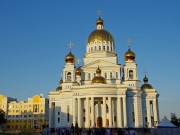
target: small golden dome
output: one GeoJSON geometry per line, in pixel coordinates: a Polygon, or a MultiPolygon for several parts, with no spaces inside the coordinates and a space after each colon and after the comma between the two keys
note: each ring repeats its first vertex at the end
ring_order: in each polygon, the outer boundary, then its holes
{"type": "Polygon", "coordinates": [[[104,21],[99,17],[100,18],[96,21],[96,25],[103,25],[104,21]]]}
{"type": "Polygon", "coordinates": [[[61,91],[62,90],[62,86],[60,86],[56,88],[56,91],[61,91]]]}
{"type": "Polygon", "coordinates": [[[76,74],[77,76],[81,76],[81,71],[80,67],[76,69],[76,74]]]}
{"type": "Polygon", "coordinates": [[[106,84],[106,79],[105,78],[101,76],[101,70],[98,65],[98,69],[96,71],[97,76],[96,76],[92,79],[92,83],[101,83],[106,84]]]}
{"type": "Polygon", "coordinates": [[[76,59],[75,57],[71,52],[70,50],[69,54],[66,55],[65,59],[66,63],[74,63],[76,59]]]}
{"type": "Polygon", "coordinates": [[[92,83],[101,83],[106,84],[106,81],[104,77],[100,76],[97,76],[92,79],[92,83]]]}
{"type": "Polygon", "coordinates": [[[143,84],[141,87],[142,90],[149,89],[153,89],[153,87],[149,84],[143,84]]]}
{"type": "Polygon", "coordinates": [[[135,53],[130,50],[130,47],[128,50],[124,55],[124,59],[127,61],[134,61],[135,59],[135,53]]]}

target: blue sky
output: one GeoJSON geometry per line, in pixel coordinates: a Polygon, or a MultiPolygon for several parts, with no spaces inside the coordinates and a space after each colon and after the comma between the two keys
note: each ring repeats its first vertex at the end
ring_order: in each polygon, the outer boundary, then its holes
{"type": "Polygon", "coordinates": [[[71,40],[74,45],[72,51],[76,58],[82,59],[85,53],[86,43],[88,36],[95,28],[96,19],[98,18],[97,11],[100,7],[102,10],[102,17],[104,21],[104,28],[110,32],[114,36],[115,42],[115,48],[118,55],[118,62],[123,65],[124,63],[123,55],[127,50],[127,39],[129,36],[132,40],[131,48],[136,54],[136,61],[138,65],[139,78],[143,83],[144,71],[148,72],[149,83],[160,93],[159,103],[161,118],[165,115],[170,116],[170,112],[175,112],[180,118],[180,109],[179,105],[180,101],[180,59],[180,20],[179,16],[180,12],[180,2],[177,0],[170,1],[166,0],[153,0],[149,1],[139,0],[135,1],[131,0],[116,0],[110,1],[104,0],[93,0],[89,1],[81,0],[76,1],[70,0],[55,0],[51,1],[41,0],[19,0],[15,1],[9,0],[1,0],[0,3],[0,87],[0,92],[8,96],[15,97],[19,100],[25,100],[33,95],[42,93],[46,96],[50,91],[55,89],[59,85],[60,75],[65,64],[64,57],[69,51],[68,44],[71,40]]]}

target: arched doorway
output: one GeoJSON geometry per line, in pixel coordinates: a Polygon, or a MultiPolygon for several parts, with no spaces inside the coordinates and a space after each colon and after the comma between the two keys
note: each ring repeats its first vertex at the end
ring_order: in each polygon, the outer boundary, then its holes
{"type": "Polygon", "coordinates": [[[98,117],[97,118],[97,126],[98,128],[102,127],[102,117],[100,116],[98,117]]]}

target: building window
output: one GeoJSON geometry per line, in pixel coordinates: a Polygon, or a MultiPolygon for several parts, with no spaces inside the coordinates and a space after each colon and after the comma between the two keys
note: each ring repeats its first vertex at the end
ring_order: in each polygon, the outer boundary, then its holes
{"type": "Polygon", "coordinates": [[[105,46],[103,46],[103,50],[105,50],[105,46]]]}
{"type": "Polygon", "coordinates": [[[94,73],[94,78],[96,75],[96,73],[94,73]]]}
{"type": "Polygon", "coordinates": [[[91,74],[89,72],[88,74],[88,80],[92,79],[91,78],[91,74]]]}
{"type": "Polygon", "coordinates": [[[93,51],[93,47],[91,47],[91,51],[93,51]]]}
{"type": "Polygon", "coordinates": [[[112,72],[110,72],[110,79],[112,79],[112,72]]]}
{"type": "Polygon", "coordinates": [[[129,79],[133,79],[133,71],[131,69],[129,72],[129,79]]]}
{"type": "Polygon", "coordinates": [[[68,72],[67,75],[67,81],[71,81],[71,72],[68,72]]]}
{"type": "Polygon", "coordinates": [[[107,46],[107,50],[109,51],[109,46],[107,46]]]}
{"type": "Polygon", "coordinates": [[[105,73],[105,79],[107,79],[107,73],[105,73]]]}
{"type": "Polygon", "coordinates": [[[60,117],[58,117],[58,123],[60,123],[60,117]]]}
{"type": "Polygon", "coordinates": [[[99,52],[101,50],[101,46],[99,46],[99,52]]]}
{"type": "Polygon", "coordinates": [[[60,111],[58,111],[58,115],[60,115],[60,111]]]}
{"type": "Polygon", "coordinates": [[[94,49],[96,52],[96,45],[94,49]]]}
{"type": "Polygon", "coordinates": [[[116,79],[118,79],[118,72],[116,72],[116,79]]]}

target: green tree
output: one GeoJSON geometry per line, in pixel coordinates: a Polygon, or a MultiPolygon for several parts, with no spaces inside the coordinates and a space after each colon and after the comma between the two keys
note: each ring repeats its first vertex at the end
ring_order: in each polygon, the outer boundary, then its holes
{"type": "Polygon", "coordinates": [[[177,117],[175,113],[170,113],[171,115],[171,123],[175,124],[174,125],[179,127],[180,125],[180,118],[177,118],[177,117]]]}
{"type": "Polygon", "coordinates": [[[1,108],[0,111],[0,126],[6,123],[5,113],[1,108]]]}

